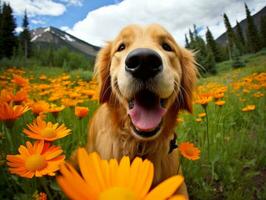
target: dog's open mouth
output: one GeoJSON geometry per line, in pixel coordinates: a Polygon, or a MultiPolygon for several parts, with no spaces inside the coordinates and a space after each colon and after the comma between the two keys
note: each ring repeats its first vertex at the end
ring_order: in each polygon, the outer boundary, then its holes
{"type": "Polygon", "coordinates": [[[163,106],[164,102],[164,100],[159,98],[159,96],[152,92],[148,90],[141,90],[141,91],[137,93],[133,99],[129,101],[129,109],[128,113],[131,119],[131,120],[135,133],[142,137],[151,137],[155,135],[160,129],[162,123],[162,119],[166,112],[166,110],[163,106]]]}

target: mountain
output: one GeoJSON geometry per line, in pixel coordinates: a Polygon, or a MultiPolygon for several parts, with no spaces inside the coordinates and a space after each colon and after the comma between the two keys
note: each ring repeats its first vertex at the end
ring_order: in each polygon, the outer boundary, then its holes
{"type": "Polygon", "coordinates": [[[31,41],[32,41],[34,45],[38,45],[42,47],[46,47],[51,45],[51,46],[55,48],[66,47],[74,51],[79,52],[91,58],[95,58],[96,55],[99,49],[100,48],[93,45],[79,39],[70,34],[63,31],[57,28],[53,27],[47,27],[45,28],[38,28],[31,31],[31,41]]]}
{"type": "MultiPolygon", "coordinates": [[[[260,25],[260,21],[261,17],[266,15],[266,7],[265,7],[258,12],[252,16],[254,20],[254,22],[258,29],[259,29],[260,25]]],[[[219,44],[224,45],[226,44],[227,38],[226,32],[224,33],[217,38],[216,40],[219,44]]],[[[247,20],[245,19],[240,22],[240,24],[241,28],[244,34],[245,35],[247,27],[247,20]]],[[[233,30],[236,31],[236,27],[237,26],[233,27],[233,30]]]]}

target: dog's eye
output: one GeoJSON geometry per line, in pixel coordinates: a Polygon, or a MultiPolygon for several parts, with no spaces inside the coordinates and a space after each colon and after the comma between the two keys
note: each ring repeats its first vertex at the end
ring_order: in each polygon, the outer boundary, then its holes
{"type": "Polygon", "coordinates": [[[162,46],[163,49],[167,51],[172,51],[172,49],[170,45],[166,43],[163,43],[162,46]]]}
{"type": "Polygon", "coordinates": [[[117,51],[121,51],[125,49],[125,44],[123,43],[121,43],[118,48],[117,51]]]}

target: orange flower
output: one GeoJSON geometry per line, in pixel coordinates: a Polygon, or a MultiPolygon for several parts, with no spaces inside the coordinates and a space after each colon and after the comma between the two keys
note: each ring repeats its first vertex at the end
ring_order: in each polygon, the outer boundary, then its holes
{"type": "Polygon", "coordinates": [[[252,111],[256,109],[256,106],[254,105],[248,105],[242,109],[243,112],[247,112],[252,111]]]}
{"type": "Polygon", "coordinates": [[[24,78],[21,76],[17,75],[13,75],[13,77],[12,82],[18,85],[24,87],[22,86],[27,86],[29,84],[29,80],[24,78]]]}
{"type": "Polygon", "coordinates": [[[47,102],[43,101],[36,101],[38,102],[34,102],[31,106],[31,109],[33,113],[39,115],[41,113],[50,111],[49,110],[49,104],[47,102]]]}
{"type": "Polygon", "coordinates": [[[28,96],[28,94],[27,90],[23,89],[22,89],[16,93],[13,97],[12,100],[15,102],[20,103],[27,100],[28,96]]]}
{"type": "Polygon", "coordinates": [[[91,89],[87,90],[85,89],[81,91],[82,93],[90,97],[94,96],[96,93],[96,91],[94,90],[89,90],[91,89]]]}
{"type": "Polygon", "coordinates": [[[67,196],[71,199],[109,200],[112,199],[120,200],[124,199],[137,200],[141,199],[144,200],[163,200],[167,199],[180,187],[184,180],[182,176],[178,175],[168,178],[150,191],[150,188],[153,180],[154,172],[153,164],[147,160],[143,160],[137,156],[130,165],[130,157],[124,156],[119,163],[114,159],[109,160],[111,161],[101,160],[98,154],[94,152],[95,153],[88,154],[84,148],[80,148],[77,153],[80,172],[79,174],[70,164],[62,165],[60,168],[61,175],[57,177],[57,182],[67,196]]]}
{"type": "Polygon", "coordinates": [[[207,115],[204,111],[203,113],[199,113],[198,116],[199,117],[203,118],[204,117],[207,115]]]}
{"type": "Polygon", "coordinates": [[[245,102],[247,100],[243,98],[238,99],[242,102],[245,102]]]}
{"type": "Polygon", "coordinates": [[[0,98],[0,102],[8,102],[8,103],[12,100],[13,96],[13,93],[8,90],[4,89],[2,91],[1,89],[0,98]]]}
{"type": "Polygon", "coordinates": [[[168,200],[186,200],[186,198],[182,195],[174,195],[174,196],[169,198],[168,200]]]}
{"type": "Polygon", "coordinates": [[[178,148],[181,154],[186,158],[190,160],[198,160],[200,157],[200,151],[196,146],[195,148],[194,144],[187,142],[183,142],[185,143],[181,143],[178,148]]]}
{"type": "Polygon", "coordinates": [[[87,107],[76,106],[75,109],[75,115],[80,118],[81,118],[85,117],[88,113],[88,111],[89,111],[87,107]]]}
{"type": "Polygon", "coordinates": [[[47,194],[43,192],[40,192],[38,195],[37,191],[35,194],[34,192],[33,199],[34,200],[47,200],[47,194]]]}
{"type": "Polygon", "coordinates": [[[65,109],[65,106],[64,105],[58,106],[54,104],[51,104],[49,111],[51,113],[58,113],[64,109],[65,109]]]}
{"type": "Polygon", "coordinates": [[[254,93],[253,96],[257,98],[263,97],[265,95],[261,92],[256,92],[258,93],[254,93]]]}
{"type": "Polygon", "coordinates": [[[62,100],[61,98],[61,102],[64,106],[69,107],[71,107],[76,106],[79,102],[80,101],[69,99],[71,98],[63,98],[62,100]]]}
{"type": "Polygon", "coordinates": [[[18,105],[13,106],[10,104],[4,103],[0,103],[0,121],[13,121],[20,117],[22,115],[27,111],[30,109],[26,106],[18,105]]]}
{"type": "Polygon", "coordinates": [[[223,106],[225,103],[225,101],[219,100],[220,101],[216,101],[215,104],[219,106],[223,106]]]}
{"type": "Polygon", "coordinates": [[[248,93],[251,92],[247,89],[243,89],[243,93],[248,93]]]}
{"type": "Polygon", "coordinates": [[[31,138],[40,140],[53,141],[64,137],[68,135],[69,135],[71,130],[66,128],[64,124],[60,125],[60,127],[58,123],[54,124],[53,124],[50,122],[46,123],[41,117],[37,117],[37,118],[32,124],[28,125],[29,130],[25,129],[23,131],[27,136],[31,138]]]}
{"type": "Polygon", "coordinates": [[[43,192],[40,192],[40,193],[33,196],[34,200],[47,200],[47,194],[43,192]]]}
{"type": "Polygon", "coordinates": [[[47,79],[46,75],[43,74],[39,76],[39,79],[42,80],[46,80],[47,79]]]}
{"type": "Polygon", "coordinates": [[[22,89],[19,91],[14,95],[12,92],[5,89],[4,88],[1,92],[0,97],[0,102],[5,102],[9,103],[11,101],[15,102],[20,103],[26,100],[27,100],[28,96],[27,91],[24,89],[22,89]]]}
{"type": "Polygon", "coordinates": [[[202,122],[202,118],[196,118],[195,121],[198,122],[202,122]]]}
{"type": "Polygon", "coordinates": [[[223,92],[220,92],[216,93],[213,95],[216,100],[217,100],[224,97],[224,93],[223,92]]]}
{"type": "Polygon", "coordinates": [[[181,123],[185,121],[184,120],[183,118],[177,118],[176,121],[177,123],[181,123]]]}
{"type": "Polygon", "coordinates": [[[26,146],[20,145],[18,150],[20,154],[14,155],[7,155],[6,159],[7,159],[10,173],[15,174],[19,176],[27,178],[32,178],[33,176],[40,177],[45,175],[54,176],[56,171],[59,169],[59,165],[64,162],[65,156],[60,154],[63,152],[61,148],[56,146],[51,146],[51,143],[46,143],[42,140],[40,141],[36,141],[33,145],[28,141],[26,142],[26,146]]]}
{"type": "Polygon", "coordinates": [[[204,107],[206,107],[211,100],[212,102],[212,98],[211,94],[203,94],[199,95],[195,101],[196,104],[199,104],[203,106],[204,107]]]}

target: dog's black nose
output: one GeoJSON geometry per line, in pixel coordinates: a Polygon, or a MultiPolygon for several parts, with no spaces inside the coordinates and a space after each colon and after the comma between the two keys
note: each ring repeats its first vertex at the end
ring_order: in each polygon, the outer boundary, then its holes
{"type": "Polygon", "coordinates": [[[153,77],[160,72],[163,68],[162,64],[162,60],[159,54],[153,50],[146,48],[138,48],[129,53],[125,61],[126,67],[125,66],[126,71],[133,75],[136,78],[143,80],[148,79],[153,77]]]}

